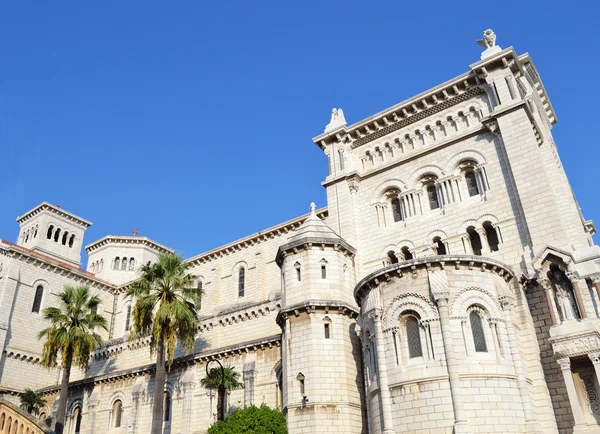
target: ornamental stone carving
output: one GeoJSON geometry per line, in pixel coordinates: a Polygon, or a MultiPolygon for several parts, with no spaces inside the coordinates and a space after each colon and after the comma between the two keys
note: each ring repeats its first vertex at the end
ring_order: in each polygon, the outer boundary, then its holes
{"type": "Polygon", "coordinates": [[[570,366],[571,366],[569,358],[565,358],[561,359],[558,359],[557,362],[562,370],[570,370],[570,366]]]}
{"type": "Polygon", "coordinates": [[[600,337],[597,333],[592,335],[588,335],[552,342],[554,352],[557,357],[571,357],[573,356],[589,354],[593,352],[600,352],[600,337]]]}

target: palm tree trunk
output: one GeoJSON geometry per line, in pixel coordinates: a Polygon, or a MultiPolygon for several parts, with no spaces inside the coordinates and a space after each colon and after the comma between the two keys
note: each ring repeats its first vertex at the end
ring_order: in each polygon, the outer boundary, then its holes
{"type": "Polygon", "coordinates": [[[60,387],[60,391],[57,409],[56,420],[54,429],[56,434],[62,434],[64,429],[66,409],[68,398],[68,388],[73,356],[72,350],[68,350],[63,366],[63,374],[60,387]]]}
{"type": "Polygon", "coordinates": [[[154,397],[152,417],[152,423],[151,434],[162,434],[163,416],[164,388],[166,373],[164,337],[161,332],[157,344],[157,359],[155,373],[155,380],[154,397]]]}

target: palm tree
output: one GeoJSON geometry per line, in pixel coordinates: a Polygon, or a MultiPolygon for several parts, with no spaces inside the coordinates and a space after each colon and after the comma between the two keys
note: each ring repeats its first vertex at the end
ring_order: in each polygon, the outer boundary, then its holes
{"type": "Polygon", "coordinates": [[[20,396],[20,406],[22,409],[35,416],[39,415],[42,408],[46,405],[46,401],[43,397],[43,393],[38,393],[27,387],[20,396]]]}
{"type": "Polygon", "coordinates": [[[181,342],[182,347],[187,350],[193,350],[195,338],[195,327],[197,319],[197,311],[202,291],[195,283],[196,277],[187,273],[190,263],[185,263],[180,256],[172,253],[160,254],[156,263],[143,265],[140,270],[142,276],[130,285],[127,291],[127,296],[136,300],[132,313],[131,336],[135,338],[150,335],[150,347],[151,355],[156,353],[156,361],[155,382],[151,434],[158,434],[162,433],[163,411],[163,398],[167,363],[170,365],[173,361],[177,339],[181,342]]]}
{"type": "Polygon", "coordinates": [[[87,372],[90,353],[103,345],[102,338],[95,332],[96,328],[107,329],[107,323],[105,318],[96,312],[101,300],[95,295],[91,295],[88,286],[66,286],[58,296],[60,300],[60,307],[50,307],[43,310],[43,318],[51,322],[51,326],[41,331],[37,339],[45,338],[42,355],[42,365],[49,368],[57,366],[57,359],[60,354],[63,374],[60,389],[55,425],[55,434],[63,434],[65,416],[68,394],[68,387],[71,370],[73,362],[85,372],[87,372]]]}
{"type": "MultiPolygon", "coordinates": [[[[220,367],[211,368],[208,375],[201,379],[201,384],[208,389],[215,389],[219,391],[217,402],[217,413],[220,419],[226,413],[225,390],[229,391],[242,388],[244,384],[239,381],[240,375],[232,366],[223,367],[223,371],[220,367]]],[[[211,396],[211,409],[212,407],[212,394],[211,396]]]]}

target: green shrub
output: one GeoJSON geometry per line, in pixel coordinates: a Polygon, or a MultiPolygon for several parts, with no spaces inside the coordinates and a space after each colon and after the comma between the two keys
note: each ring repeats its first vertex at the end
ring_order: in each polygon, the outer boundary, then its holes
{"type": "Polygon", "coordinates": [[[270,408],[264,404],[259,407],[253,405],[236,411],[222,421],[213,424],[208,430],[208,434],[288,434],[285,417],[281,411],[270,408]]]}

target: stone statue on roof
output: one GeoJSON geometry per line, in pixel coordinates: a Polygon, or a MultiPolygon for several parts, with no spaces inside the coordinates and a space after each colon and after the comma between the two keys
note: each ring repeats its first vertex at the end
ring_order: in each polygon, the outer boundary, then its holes
{"type": "Polygon", "coordinates": [[[330,123],[326,126],[325,131],[326,132],[336,129],[341,126],[345,126],[346,125],[346,121],[345,119],[343,110],[340,108],[333,108],[332,111],[330,123]]]}
{"type": "Polygon", "coordinates": [[[476,43],[481,46],[486,48],[481,55],[482,60],[495,54],[501,51],[501,47],[496,45],[496,34],[490,29],[486,29],[483,34],[483,39],[477,40],[476,39],[476,43]]]}
{"type": "Polygon", "coordinates": [[[492,29],[488,29],[484,31],[483,35],[483,39],[479,40],[476,41],[478,45],[479,45],[486,48],[490,48],[495,46],[496,38],[496,36],[492,29]]]}

